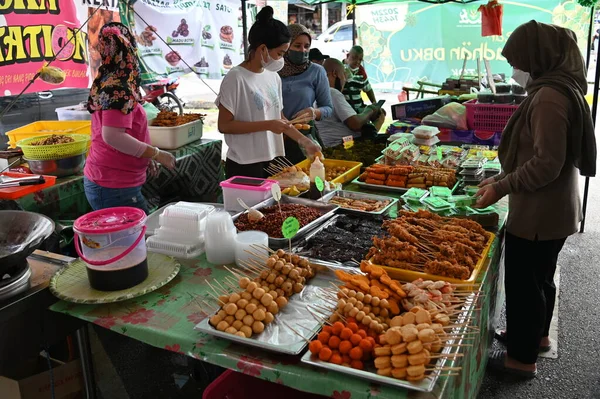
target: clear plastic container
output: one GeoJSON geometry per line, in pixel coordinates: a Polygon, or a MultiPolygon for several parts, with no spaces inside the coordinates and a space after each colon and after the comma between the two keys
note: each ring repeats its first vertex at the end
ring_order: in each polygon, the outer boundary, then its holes
{"type": "Polygon", "coordinates": [[[422,140],[427,140],[438,135],[440,132],[438,128],[437,127],[429,126],[418,126],[418,127],[412,130],[412,135],[413,134],[415,138],[422,140]]]}
{"type": "Polygon", "coordinates": [[[72,106],[63,107],[55,109],[59,121],[68,121],[91,120],[91,115],[88,110],[81,105],[74,105],[72,106]]]}
{"type": "Polygon", "coordinates": [[[413,138],[413,144],[420,146],[432,146],[440,142],[440,139],[436,136],[424,140],[416,137],[413,138]]]}
{"type": "Polygon", "coordinates": [[[244,210],[238,202],[236,198],[241,198],[250,208],[272,197],[271,188],[273,184],[277,183],[277,180],[262,179],[239,176],[235,176],[219,184],[223,190],[224,207],[226,211],[240,212],[244,210]],[[246,183],[256,182],[259,185],[251,185],[246,183]]]}

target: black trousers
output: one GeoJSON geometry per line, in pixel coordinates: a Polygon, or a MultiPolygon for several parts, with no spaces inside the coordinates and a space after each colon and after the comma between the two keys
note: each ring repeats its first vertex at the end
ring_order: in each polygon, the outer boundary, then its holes
{"type": "Polygon", "coordinates": [[[548,336],[555,303],[556,289],[554,279],[558,256],[567,238],[557,240],[539,241],[531,241],[506,233],[505,244],[505,280],[506,302],[507,332],[507,348],[508,356],[523,363],[530,364],[536,363],[541,338],[548,336]]]}
{"type": "Polygon", "coordinates": [[[234,176],[242,176],[260,178],[266,178],[270,175],[263,169],[268,168],[269,162],[260,162],[249,164],[239,164],[228,158],[227,157],[225,165],[226,178],[228,179],[234,176]]]}

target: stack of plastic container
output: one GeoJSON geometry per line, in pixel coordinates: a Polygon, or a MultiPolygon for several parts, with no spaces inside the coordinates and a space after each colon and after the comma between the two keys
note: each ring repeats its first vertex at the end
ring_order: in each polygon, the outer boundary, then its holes
{"type": "Polygon", "coordinates": [[[159,227],[155,230],[154,235],[147,239],[147,245],[148,251],[167,255],[179,258],[193,258],[198,256],[204,252],[204,232],[206,225],[207,216],[215,210],[214,206],[210,205],[195,203],[179,202],[175,204],[168,206],[159,217],[159,227]]]}
{"type": "Polygon", "coordinates": [[[437,136],[440,132],[437,127],[421,125],[412,130],[413,138],[413,144],[421,146],[431,146],[436,144],[440,141],[437,136]]]}

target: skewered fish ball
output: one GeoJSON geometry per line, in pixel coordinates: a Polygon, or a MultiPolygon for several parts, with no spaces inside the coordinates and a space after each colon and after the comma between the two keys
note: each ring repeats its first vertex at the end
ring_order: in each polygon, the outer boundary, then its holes
{"type": "Polygon", "coordinates": [[[240,331],[243,332],[246,338],[250,338],[252,336],[253,332],[251,326],[247,325],[245,325],[241,327],[240,331]]]}
{"type": "Polygon", "coordinates": [[[261,321],[257,321],[253,323],[252,328],[253,332],[258,334],[263,332],[265,327],[263,323],[261,321]]]}
{"type": "Polygon", "coordinates": [[[247,292],[251,293],[252,294],[254,290],[258,287],[258,284],[255,282],[250,282],[246,288],[247,292]]]}
{"type": "Polygon", "coordinates": [[[424,350],[423,345],[421,341],[417,340],[411,342],[409,342],[407,346],[407,351],[408,349],[409,354],[415,354],[420,352],[424,350]]]}
{"type": "Polygon", "coordinates": [[[252,294],[255,299],[260,300],[265,293],[265,290],[262,288],[258,288],[254,290],[252,294]]]}
{"type": "Polygon", "coordinates": [[[225,308],[223,308],[228,315],[234,315],[238,309],[235,303],[228,303],[228,304],[223,307],[225,308]]]}
{"type": "Polygon", "coordinates": [[[348,292],[348,296],[351,298],[355,298],[356,296],[356,292],[355,290],[351,290],[348,292]]]}
{"type": "Polygon", "coordinates": [[[419,365],[415,366],[409,366],[407,369],[407,375],[410,377],[416,377],[424,375],[425,371],[425,366],[423,365],[419,365]]]}
{"type": "Polygon", "coordinates": [[[351,303],[352,305],[356,305],[358,302],[356,298],[352,297],[350,297],[347,301],[347,303],[351,303]]]}
{"type": "Polygon", "coordinates": [[[279,312],[279,308],[276,302],[274,301],[273,301],[268,305],[267,310],[267,311],[273,314],[275,314],[279,312]]]}
{"type": "Polygon", "coordinates": [[[274,282],[277,277],[278,276],[274,273],[270,273],[267,277],[266,281],[270,284],[274,282]]]}
{"type": "Polygon", "coordinates": [[[359,309],[355,307],[351,307],[353,308],[348,312],[348,316],[352,317],[356,317],[359,312],[359,309]]]}
{"type": "Polygon", "coordinates": [[[341,308],[345,308],[345,307],[347,303],[343,298],[338,300],[338,307],[341,308]]]}
{"type": "Polygon", "coordinates": [[[249,303],[249,301],[243,298],[239,299],[236,304],[238,308],[239,309],[245,309],[246,307],[249,303]]]}
{"type": "Polygon", "coordinates": [[[364,300],[363,300],[365,304],[370,304],[372,301],[372,297],[373,299],[372,295],[368,294],[367,293],[364,297],[364,300]]]}
{"type": "Polygon", "coordinates": [[[284,266],[284,262],[283,262],[280,260],[279,260],[274,264],[274,268],[276,271],[280,271],[282,270],[284,266]]]}
{"type": "Polygon", "coordinates": [[[242,321],[244,325],[248,326],[252,326],[252,325],[254,322],[255,321],[252,315],[249,314],[245,316],[242,321]]]}
{"type": "Polygon", "coordinates": [[[366,306],[363,306],[362,310],[366,313],[364,314],[368,314],[371,313],[371,309],[368,305],[364,305],[366,306]]]}
{"type": "Polygon", "coordinates": [[[237,332],[237,330],[233,327],[229,327],[224,331],[227,333],[232,334],[236,334],[237,332]]]}
{"type": "Polygon", "coordinates": [[[274,321],[274,317],[273,313],[270,312],[266,312],[265,314],[265,318],[264,323],[268,324],[274,321]]]}
{"type": "Polygon", "coordinates": [[[218,315],[213,315],[209,320],[210,324],[214,327],[216,327],[222,320],[222,318],[218,315]]]}
{"type": "Polygon", "coordinates": [[[284,257],[286,254],[286,252],[282,249],[278,249],[276,253],[276,255],[280,258],[284,257]]]}
{"type": "Polygon", "coordinates": [[[281,287],[284,284],[285,280],[282,276],[277,276],[274,282],[274,283],[277,287],[281,287]]]}
{"type": "Polygon", "coordinates": [[[276,300],[275,301],[278,306],[279,309],[281,309],[286,306],[288,302],[287,299],[283,296],[278,296],[276,300]]]}
{"type": "Polygon", "coordinates": [[[257,309],[252,315],[256,321],[262,321],[264,320],[266,316],[265,313],[266,313],[265,311],[261,309],[257,309]]]}
{"type": "Polygon", "coordinates": [[[389,309],[390,307],[389,303],[387,299],[381,299],[379,305],[382,308],[389,309]]]}
{"type": "Polygon", "coordinates": [[[349,305],[354,307],[355,306],[357,309],[362,310],[366,306],[362,303],[364,302],[357,301],[355,305],[351,304],[350,302],[349,305]]]}
{"type": "Polygon", "coordinates": [[[356,298],[357,300],[362,302],[364,300],[365,294],[361,292],[357,292],[356,294],[356,298]]]}
{"type": "Polygon", "coordinates": [[[372,306],[377,307],[380,305],[380,298],[376,297],[372,297],[371,304],[372,306]]]}
{"type": "Polygon", "coordinates": [[[218,297],[218,301],[220,305],[223,305],[228,303],[229,301],[229,296],[225,295],[222,295],[218,297]]]}
{"type": "Polygon", "coordinates": [[[304,287],[302,284],[298,283],[294,283],[293,285],[293,289],[294,293],[298,294],[298,293],[302,292],[302,291],[304,287]]]}
{"type": "Polygon", "coordinates": [[[222,319],[224,319],[227,315],[227,313],[222,309],[216,314],[222,319]]]}
{"type": "Polygon", "coordinates": [[[292,291],[293,287],[292,283],[288,281],[287,281],[283,283],[282,286],[283,291],[287,293],[292,291]]]}
{"type": "Polygon", "coordinates": [[[266,266],[269,268],[273,269],[275,264],[275,263],[279,260],[273,257],[269,257],[266,262],[266,266]]]}
{"type": "Polygon", "coordinates": [[[238,309],[235,314],[234,316],[236,320],[242,320],[246,315],[247,314],[245,310],[243,309],[238,309]]]}
{"type": "Polygon", "coordinates": [[[356,315],[356,317],[355,317],[358,322],[361,322],[366,315],[365,314],[363,311],[359,311],[356,315]]]}
{"type": "Polygon", "coordinates": [[[291,262],[294,264],[299,264],[301,257],[295,254],[291,256],[291,262]]]}
{"type": "Polygon", "coordinates": [[[216,327],[218,331],[222,331],[223,333],[228,327],[229,329],[229,324],[225,321],[223,320],[218,323],[216,327]]]}
{"type": "Polygon", "coordinates": [[[429,343],[434,342],[437,338],[437,336],[434,330],[427,328],[429,329],[424,329],[420,331],[419,330],[418,336],[420,341],[424,343],[429,343]]]}
{"type": "Polygon", "coordinates": [[[298,270],[296,269],[294,269],[289,272],[289,278],[294,279],[294,280],[300,277],[300,274],[298,270]]]}
{"type": "Polygon", "coordinates": [[[241,337],[242,337],[246,338],[245,334],[243,332],[239,331],[237,331],[234,335],[241,337]]]}
{"type": "Polygon", "coordinates": [[[395,355],[391,357],[391,360],[393,367],[398,368],[406,368],[409,364],[409,362],[408,355],[404,354],[400,355],[395,355]]]}
{"type": "Polygon", "coordinates": [[[244,325],[242,321],[240,320],[236,320],[232,325],[232,327],[236,329],[236,330],[240,330],[240,328],[244,325]]]}
{"type": "Polygon", "coordinates": [[[230,325],[235,321],[235,319],[233,315],[231,315],[227,316],[224,320],[225,321],[230,325]]]}
{"type": "Polygon", "coordinates": [[[245,277],[244,277],[239,280],[239,284],[240,288],[245,289],[247,288],[250,282],[251,282],[249,278],[245,277]]]}
{"type": "Polygon", "coordinates": [[[364,316],[361,322],[363,323],[361,324],[368,325],[372,322],[372,318],[370,316],[366,315],[367,316],[364,316]]]}

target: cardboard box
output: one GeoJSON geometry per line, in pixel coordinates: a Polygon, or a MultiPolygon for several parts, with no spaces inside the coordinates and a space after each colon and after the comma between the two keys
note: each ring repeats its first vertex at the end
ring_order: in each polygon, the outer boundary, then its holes
{"type": "MultiPolygon", "coordinates": [[[[51,379],[47,361],[46,359],[40,358],[38,369],[39,373],[25,378],[16,379],[0,376],[0,398],[5,399],[46,399],[51,398],[51,379]]],[[[55,399],[68,399],[83,398],[83,379],[79,359],[66,363],[51,359],[53,375],[55,399]]]]}
{"type": "Polygon", "coordinates": [[[394,120],[399,120],[405,118],[413,118],[411,117],[421,118],[434,113],[443,106],[449,103],[451,99],[450,95],[423,99],[407,101],[391,106],[392,116],[394,120]]]}

